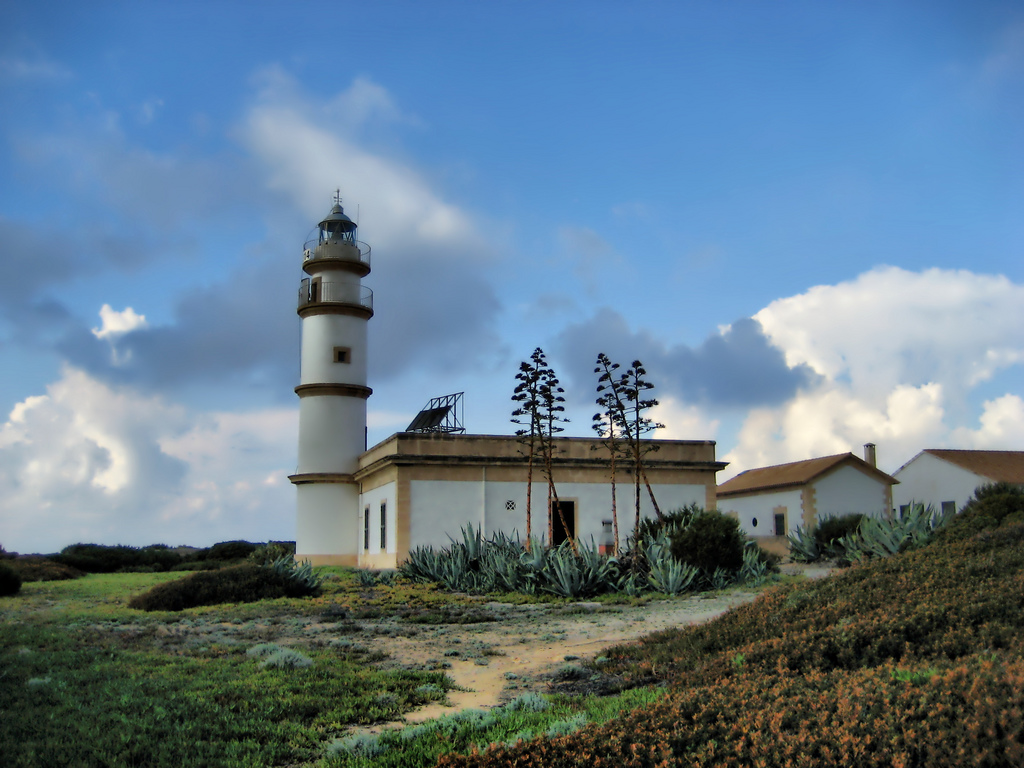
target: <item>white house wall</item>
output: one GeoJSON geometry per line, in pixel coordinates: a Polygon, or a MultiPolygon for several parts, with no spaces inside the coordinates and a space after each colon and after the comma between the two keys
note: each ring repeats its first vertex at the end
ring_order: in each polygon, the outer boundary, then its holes
{"type": "Polygon", "coordinates": [[[794,532],[801,523],[802,517],[801,494],[800,490],[785,490],[746,496],[719,499],[718,507],[722,511],[735,513],[739,521],[743,533],[752,537],[774,536],[774,510],[780,507],[786,508],[787,534],[794,532]]]}
{"type": "Polygon", "coordinates": [[[886,499],[885,484],[852,466],[844,465],[812,482],[815,492],[815,506],[818,520],[853,513],[881,516],[888,512],[886,499]]]}
{"type": "Polygon", "coordinates": [[[385,554],[393,554],[397,552],[397,510],[396,483],[390,482],[361,494],[358,534],[358,546],[363,554],[373,556],[385,554]],[[380,511],[382,501],[385,505],[386,527],[385,545],[383,550],[380,545],[380,511]],[[365,547],[365,526],[367,518],[369,522],[369,548],[365,547]]]}
{"type": "MultiPolygon", "coordinates": [[[[440,547],[449,545],[448,533],[455,537],[469,523],[482,527],[487,534],[499,531],[525,539],[526,531],[526,486],[525,482],[413,481],[410,485],[411,506],[410,547],[425,545],[440,547]]],[[[602,520],[611,519],[611,502],[610,485],[602,483],[559,483],[557,488],[559,499],[576,502],[576,538],[602,543],[602,520]]],[[[652,485],[663,513],[694,503],[704,506],[706,494],[705,485],[652,485]]],[[[634,487],[619,484],[616,493],[621,544],[631,532],[634,515],[634,487]]],[[[532,535],[547,537],[547,486],[541,482],[534,484],[532,495],[532,535]]],[[[642,488],[641,513],[645,518],[656,516],[646,488],[642,488]]]]}
{"type": "Polygon", "coordinates": [[[933,504],[937,510],[941,510],[943,502],[953,502],[956,510],[960,509],[973,494],[976,488],[991,481],[928,453],[921,453],[898,471],[894,476],[901,483],[893,488],[894,505],[897,509],[913,501],[928,504],[933,504]]]}

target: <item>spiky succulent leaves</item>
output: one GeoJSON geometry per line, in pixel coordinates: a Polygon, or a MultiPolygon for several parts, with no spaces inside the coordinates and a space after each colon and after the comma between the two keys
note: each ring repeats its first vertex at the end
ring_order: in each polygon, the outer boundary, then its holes
{"type": "MultiPolygon", "coordinates": [[[[515,378],[518,382],[513,393],[512,400],[516,405],[512,413],[511,422],[521,427],[515,431],[520,441],[520,452],[527,457],[526,539],[528,548],[532,540],[532,485],[534,464],[538,453],[541,422],[539,392],[540,378],[538,368],[529,362],[523,361],[515,378]]],[[[534,353],[534,357],[540,352],[539,347],[534,353]]]]}
{"type": "Polygon", "coordinates": [[[668,537],[664,532],[647,542],[644,551],[649,569],[647,579],[652,588],[659,592],[671,595],[677,595],[689,588],[699,573],[699,568],[677,561],[670,553],[670,542],[668,537]]]}
{"type": "Polygon", "coordinates": [[[793,532],[787,535],[789,544],[790,556],[795,561],[807,563],[817,561],[822,557],[816,537],[801,526],[798,526],[793,532]]]}
{"type": "Polygon", "coordinates": [[[743,564],[740,570],[739,581],[750,586],[759,586],[765,583],[771,576],[771,564],[755,542],[747,542],[743,552],[743,564]]]}
{"type": "Polygon", "coordinates": [[[316,574],[310,561],[305,560],[300,563],[295,561],[294,557],[290,555],[282,555],[282,556],[261,566],[274,571],[286,577],[312,594],[318,593],[326,577],[316,574]]]}
{"type": "Polygon", "coordinates": [[[947,517],[937,512],[932,505],[925,506],[919,503],[912,503],[892,519],[869,517],[865,517],[855,532],[841,538],[839,542],[850,560],[862,560],[874,557],[885,558],[923,544],[930,540],[935,531],[947,521],[947,517]]]}

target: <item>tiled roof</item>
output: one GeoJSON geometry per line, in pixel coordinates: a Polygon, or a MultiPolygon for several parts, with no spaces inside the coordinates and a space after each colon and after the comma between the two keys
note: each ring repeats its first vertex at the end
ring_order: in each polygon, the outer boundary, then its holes
{"type": "Polygon", "coordinates": [[[996,482],[1001,481],[1024,485],[1024,452],[1020,451],[959,450],[949,449],[928,449],[924,452],[996,482]]]}
{"type": "Polygon", "coordinates": [[[841,464],[851,462],[875,474],[884,482],[897,482],[891,477],[851,453],[835,455],[749,470],[718,486],[717,493],[719,497],[798,486],[803,485],[841,464]]]}

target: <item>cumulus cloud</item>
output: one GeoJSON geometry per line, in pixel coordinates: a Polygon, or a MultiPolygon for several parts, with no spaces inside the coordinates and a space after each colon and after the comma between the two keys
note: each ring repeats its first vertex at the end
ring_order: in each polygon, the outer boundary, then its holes
{"type": "Polygon", "coordinates": [[[665,425],[653,435],[659,439],[690,440],[714,440],[721,424],[719,419],[712,418],[701,408],[695,405],[682,403],[670,396],[659,399],[659,404],[651,410],[649,416],[653,421],[665,425]]]}
{"type": "Polygon", "coordinates": [[[713,334],[696,348],[681,344],[668,344],[647,330],[633,331],[621,314],[605,307],[588,320],[568,326],[555,338],[559,362],[565,365],[574,381],[583,382],[593,379],[594,360],[599,352],[605,352],[613,360],[626,366],[636,358],[643,362],[658,393],[704,407],[740,408],[785,402],[800,388],[811,384],[817,377],[811,369],[802,363],[788,364],[782,352],[764,335],[758,322],[749,318],[741,319],[713,334]]]}
{"type": "Polygon", "coordinates": [[[110,339],[138,329],[147,327],[146,316],[137,314],[131,306],[119,312],[114,310],[109,304],[103,304],[99,312],[101,323],[100,328],[91,328],[93,335],[100,339],[110,339]]]}
{"type": "Polygon", "coordinates": [[[977,274],[964,270],[927,269],[918,273],[883,265],[841,284],[814,287],[802,294],[774,301],[754,316],[772,343],[783,350],[789,365],[806,365],[831,380],[846,379],[855,391],[883,398],[898,384],[940,381],[947,388],[949,396],[960,396],[968,389],[991,378],[1000,370],[1024,360],[1024,339],[1018,330],[1024,326],[1024,288],[1002,276],[977,274]]]}
{"type": "Polygon", "coordinates": [[[1020,448],[1024,443],[1024,409],[1018,395],[1008,394],[985,402],[979,422],[972,423],[971,393],[982,383],[995,387],[1000,373],[1024,362],[1024,288],[1001,276],[935,269],[913,272],[893,267],[878,267],[842,284],[814,287],[799,295],[777,300],[755,315],[773,345],[784,351],[787,364],[807,366],[819,376],[814,386],[801,389],[783,403],[751,410],[740,430],[735,448],[727,456],[730,474],[753,467],[858,449],[865,442],[877,442],[881,465],[892,471],[921,449],[931,447],[1020,448]]]}
{"type": "Polygon", "coordinates": [[[110,346],[83,329],[68,334],[58,347],[67,360],[110,382],[131,385],[155,391],[172,392],[191,384],[230,384],[243,387],[266,386],[285,395],[295,383],[299,341],[299,322],[295,314],[298,284],[296,277],[294,293],[286,288],[292,273],[284,263],[256,260],[229,282],[188,289],[176,303],[173,323],[156,326],[138,326],[116,338],[116,354],[112,359],[107,351],[110,346]]]}
{"type": "Polygon", "coordinates": [[[0,528],[5,548],[21,551],[52,551],[75,541],[145,544],[160,540],[170,543],[207,543],[225,538],[288,537],[294,523],[286,512],[294,502],[286,476],[294,462],[298,418],[295,411],[259,411],[251,413],[198,415],[161,398],[103,384],[82,371],[66,367],[61,378],[49,386],[45,395],[31,396],[16,405],[0,428],[0,528]]]}
{"type": "Polygon", "coordinates": [[[375,289],[375,317],[371,322],[371,376],[387,378],[415,365],[458,371],[492,358],[501,345],[493,328],[501,305],[484,269],[494,255],[469,214],[443,199],[420,171],[403,161],[373,148],[362,132],[368,124],[397,121],[402,116],[385,89],[363,78],[322,106],[305,97],[295,82],[278,68],[261,73],[262,89],[241,125],[239,135],[265,169],[268,185],[287,194],[316,223],[331,203],[327,193],[340,184],[350,215],[358,202],[362,236],[373,244],[373,272],[365,282],[375,289]]]}

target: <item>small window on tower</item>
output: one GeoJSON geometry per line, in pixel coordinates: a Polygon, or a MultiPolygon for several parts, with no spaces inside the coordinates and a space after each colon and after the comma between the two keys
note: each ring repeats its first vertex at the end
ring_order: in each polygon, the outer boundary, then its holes
{"type": "Polygon", "coordinates": [[[333,354],[334,352],[334,363],[343,363],[347,364],[351,362],[351,348],[347,347],[334,347],[333,354]]]}

